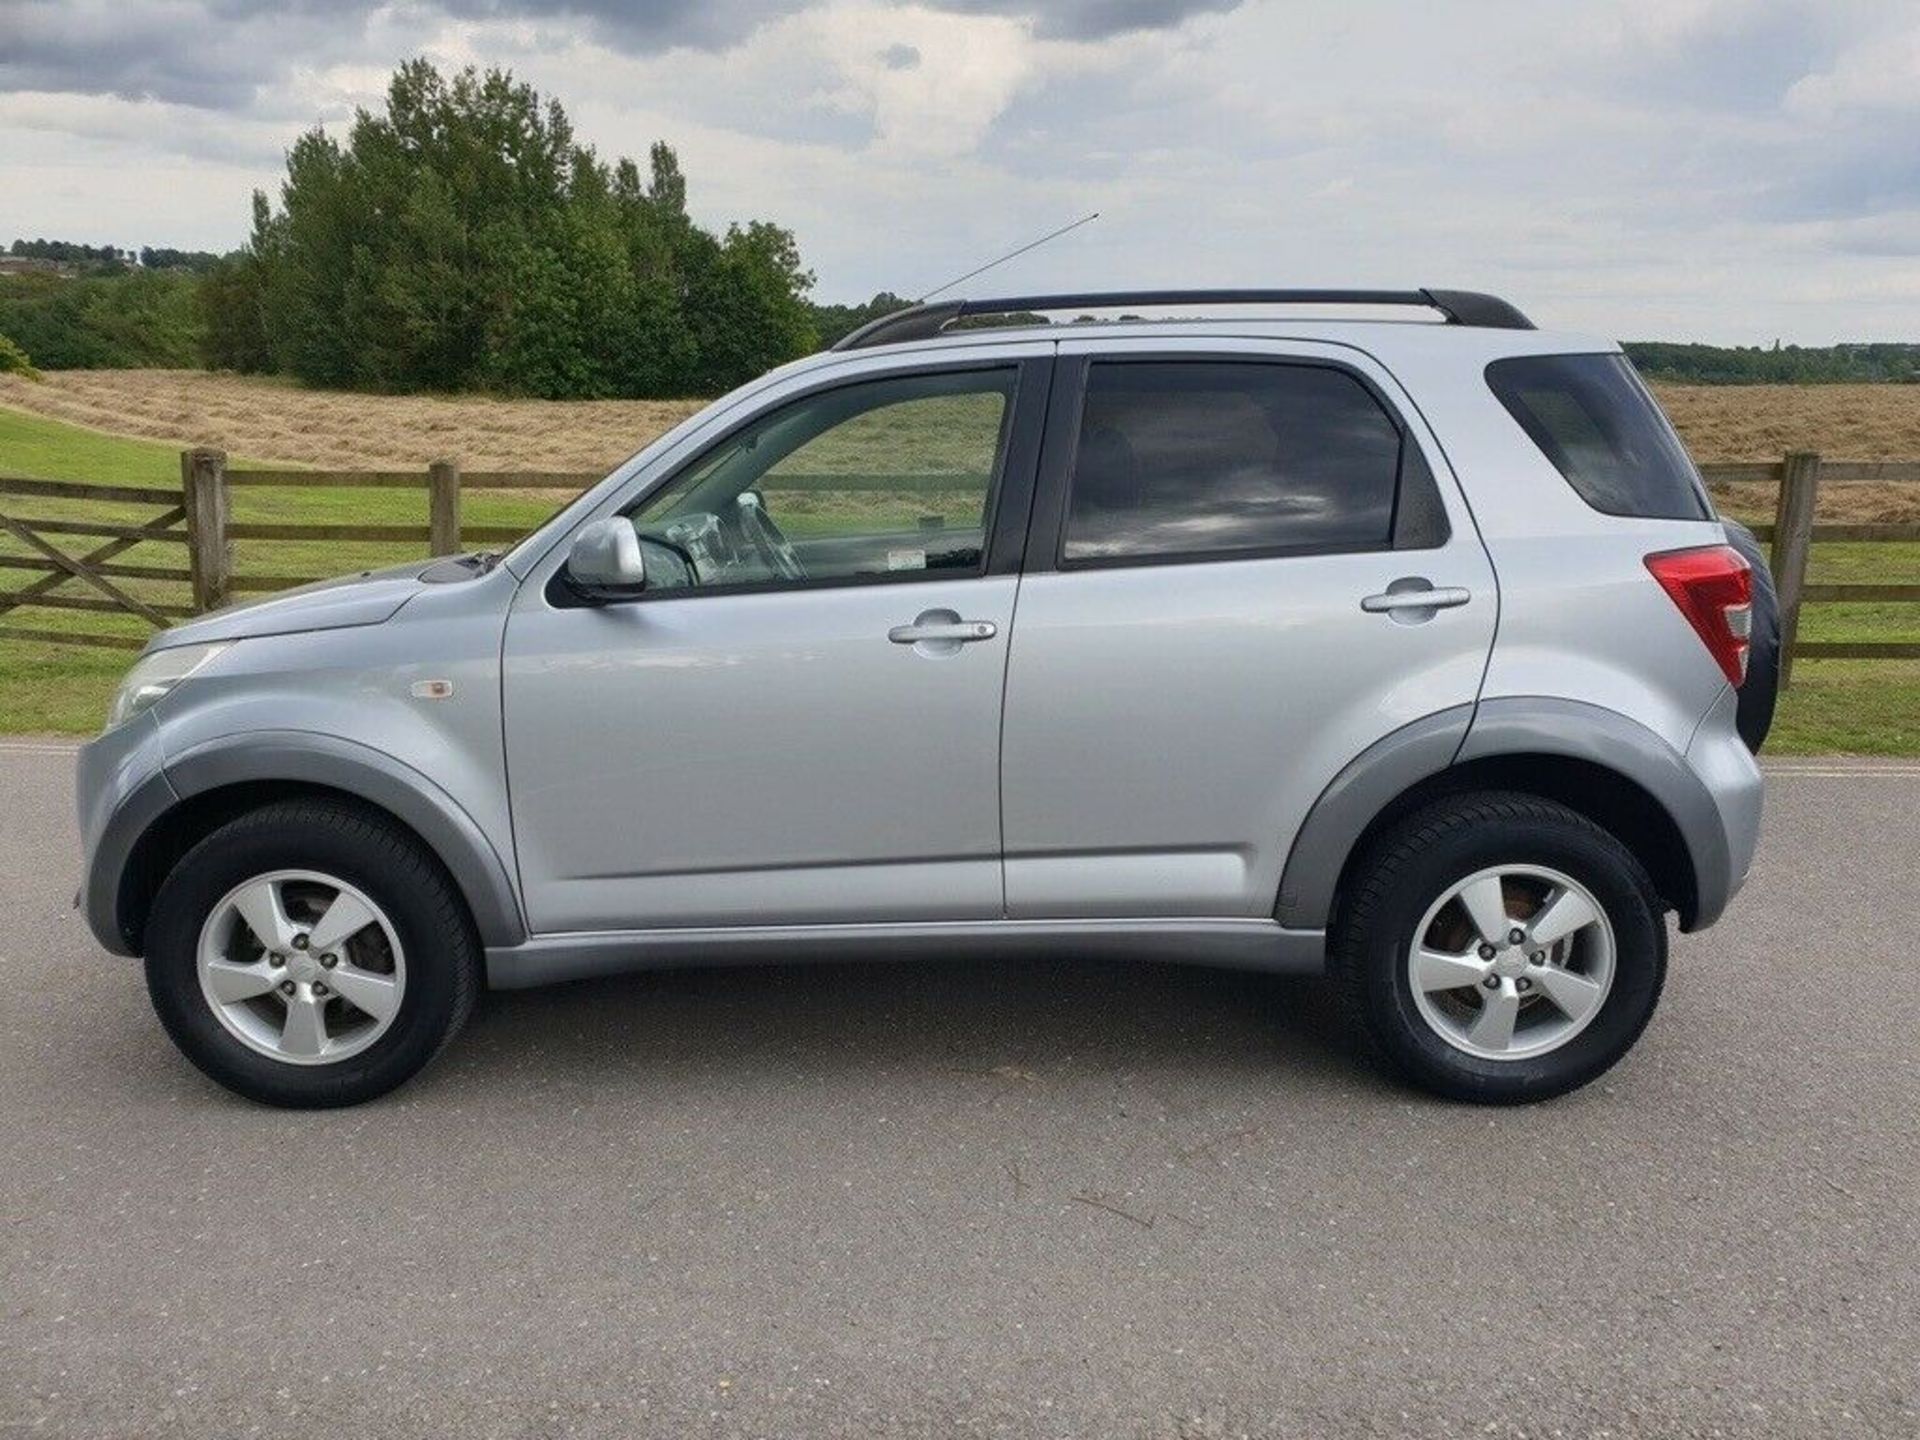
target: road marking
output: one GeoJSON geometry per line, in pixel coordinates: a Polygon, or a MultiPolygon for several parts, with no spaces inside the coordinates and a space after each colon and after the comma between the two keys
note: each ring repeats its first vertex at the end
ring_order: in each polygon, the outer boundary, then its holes
{"type": "Polygon", "coordinates": [[[1769,768],[1762,772],[1766,779],[1822,778],[1843,779],[1920,779],[1920,770],[1890,769],[1867,770],[1811,769],[1777,770],[1769,768]]]}
{"type": "Polygon", "coordinates": [[[74,755],[80,747],[78,742],[69,744],[42,742],[16,742],[0,741],[0,753],[74,755]]]}
{"type": "Polygon", "coordinates": [[[1909,758],[1891,758],[1880,760],[1864,757],[1831,757],[1810,756],[1784,760],[1764,760],[1761,765],[1763,772],[1769,774],[1812,773],[1886,774],[1920,774],[1920,764],[1909,758]]]}
{"type": "Polygon", "coordinates": [[[1768,770],[1765,777],[1769,780],[1920,780],[1920,770],[1768,770]]]}

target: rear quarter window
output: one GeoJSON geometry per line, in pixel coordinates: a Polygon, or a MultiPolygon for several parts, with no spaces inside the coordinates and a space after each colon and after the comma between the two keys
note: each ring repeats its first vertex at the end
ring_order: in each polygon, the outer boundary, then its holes
{"type": "Polygon", "coordinates": [[[1491,363],[1485,375],[1498,400],[1586,503],[1605,514],[1642,518],[1701,520],[1713,518],[1694,468],[1679,439],[1623,355],[1613,354],[1517,356],[1491,363]]]}

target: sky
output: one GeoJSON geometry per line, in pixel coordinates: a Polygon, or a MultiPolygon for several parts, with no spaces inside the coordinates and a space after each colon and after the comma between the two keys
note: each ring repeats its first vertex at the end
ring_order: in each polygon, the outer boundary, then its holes
{"type": "Polygon", "coordinates": [[[378,107],[392,67],[408,57],[505,68],[561,102],[603,159],[673,144],[690,179],[690,209],[706,225],[767,218],[794,230],[822,301],[859,301],[884,288],[912,297],[1091,210],[1102,218],[967,285],[965,294],[1160,286],[1425,286],[1493,290],[1547,325],[1627,338],[1743,343],[1920,340],[1920,0],[994,0],[648,0],[0,0],[0,243],[20,236],[225,251],[245,241],[253,188],[276,195],[286,146],[314,124],[343,134],[357,107],[378,107]]]}

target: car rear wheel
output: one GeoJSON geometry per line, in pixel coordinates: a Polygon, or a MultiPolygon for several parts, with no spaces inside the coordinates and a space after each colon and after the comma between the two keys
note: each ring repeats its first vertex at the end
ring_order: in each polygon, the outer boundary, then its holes
{"type": "Polygon", "coordinates": [[[1641,866],[1618,839],[1565,806],[1523,794],[1485,793],[1440,801],[1394,827],[1359,861],[1334,936],[1336,974],[1365,1033],[1397,1070],[1420,1085],[1451,1098],[1499,1104],[1540,1100],[1572,1090],[1605,1072],[1631,1047],[1650,1018],[1664,980],[1667,941],[1662,908],[1641,866]]]}
{"type": "Polygon", "coordinates": [[[300,800],[269,805],[227,823],[189,851],[161,885],[147,931],[147,979],[155,1008],[176,1045],[206,1074],[236,1092],[264,1103],[298,1107],[339,1106],[371,1099],[404,1082],[431,1060],[465,1022],[480,985],[479,947],[460,897],[441,865],[419,842],[377,813],[332,800],[300,800]]]}

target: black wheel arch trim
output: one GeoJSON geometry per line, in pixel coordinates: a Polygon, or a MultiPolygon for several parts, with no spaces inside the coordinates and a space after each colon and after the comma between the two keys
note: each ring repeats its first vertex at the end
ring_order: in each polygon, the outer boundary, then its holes
{"type": "Polygon", "coordinates": [[[87,919],[98,940],[116,953],[137,953],[137,941],[123,911],[123,877],[140,842],[180,806],[220,789],[252,783],[306,786],[359,799],[385,812],[413,831],[446,867],[468,905],[483,945],[517,945],[529,934],[509,868],[477,822],[457,801],[426,775],[391,756],[358,743],[320,732],[252,731],[207,741],[167,759],[164,770],[148,779],[120,805],[100,839],[86,899],[87,919]]]}
{"type": "Polygon", "coordinates": [[[1726,828],[1710,791],[1677,750],[1639,722],[1601,706],[1553,697],[1502,697],[1435,713],[1383,737],[1344,767],[1316,801],[1295,840],[1284,870],[1274,915],[1285,927],[1323,927],[1330,922],[1342,873],[1368,828],[1400,797],[1454,768],[1478,761],[1544,756],[1583,762],[1630,780],[1662,809],[1680,838],[1691,874],[1691,894],[1676,898],[1684,930],[1702,929],[1719,918],[1736,884],[1726,828]]]}
{"type": "Polygon", "coordinates": [[[1718,919],[1737,884],[1725,823],[1709,789],[1679,751],[1645,726],[1617,712],[1593,704],[1551,697],[1507,697],[1482,702],[1458,758],[1459,763],[1502,755],[1545,754],[1583,761],[1624,776],[1650,795],[1672,821],[1689,859],[1694,892],[1681,907],[1682,929],[1703,929],[1718,919]]]}
{"type": "Polygon", "coordinates": [[[1338,886],[1348,860],[1365,831],[1386,808],[1413,786],[1445,770],[1455,759],[1468,733],[1474,706],[1461,704],[1416,720],[1375,741],[1336,775],[1313,805],[1294,840],[1284,867],[1274,916],[1283,926],[1322,929],[1329,923],[1338,886]]]}

